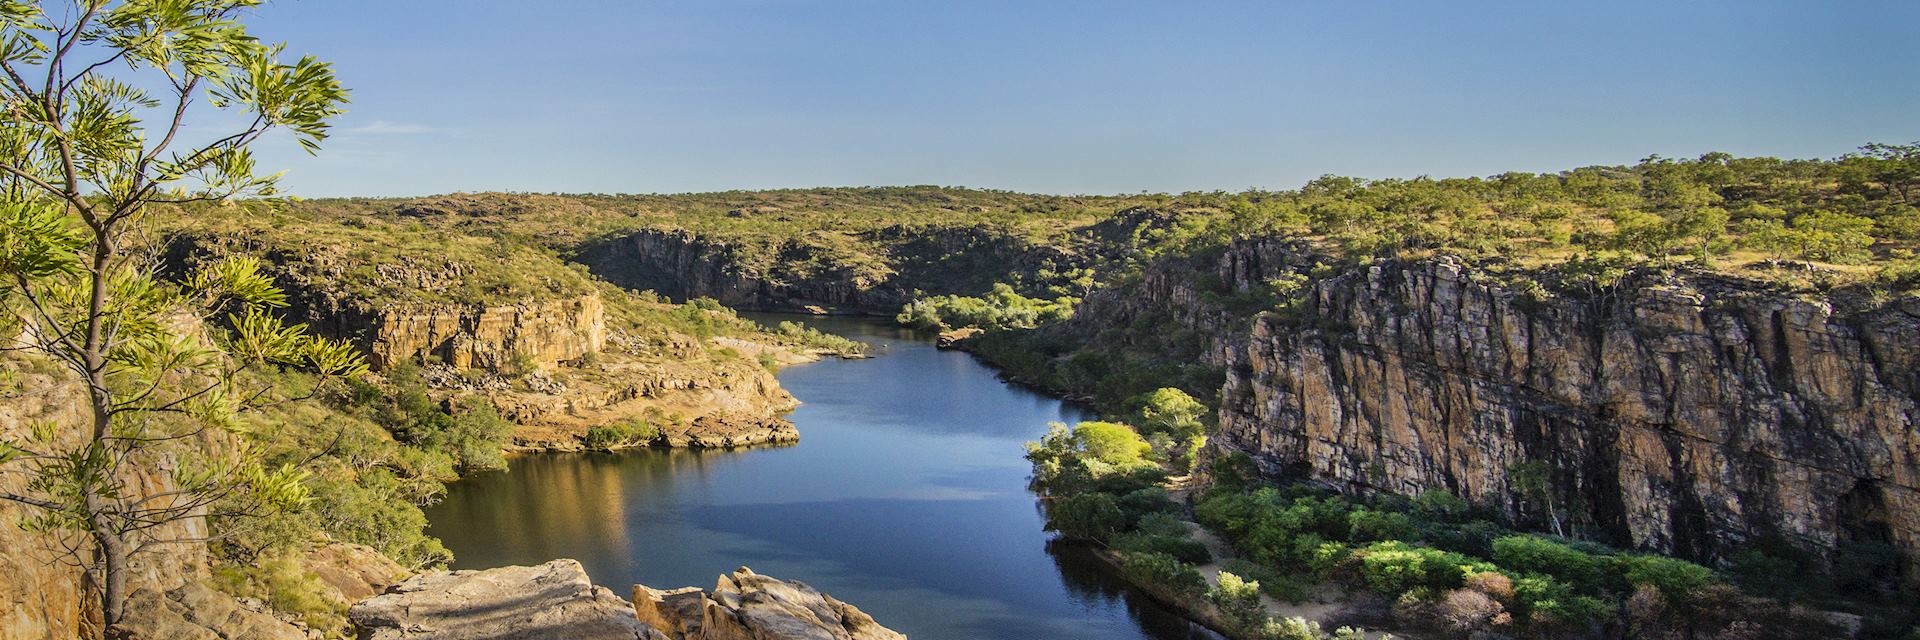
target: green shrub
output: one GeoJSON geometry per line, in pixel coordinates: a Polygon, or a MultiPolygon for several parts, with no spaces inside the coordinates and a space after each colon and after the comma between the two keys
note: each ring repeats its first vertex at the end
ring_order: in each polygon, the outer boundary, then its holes
{"type": "Polygon", "coordinates": [[[616,423],[591,427],[582,438],[583,445],[589,449],[600,450],[607,450],[615,448],[648,443],[657,439],[661,433],[660,428],[643,418],[634,417],[616,423]]]}
{"type": "Polygon", "coordinates": [[[1412,547],[1397,541],[1377,542],[1359,552],[1362,575],[1369,588],[1384,594],[1396,594],[1419,587],[1441,590],[1456,588],[1463,583],[1465,572],[1480,565],[1460,554],[1424,547],[1412,547]]]}
{"type": "Polygon", "coordinates": [[[1412,521],[1406,514],[1366,509],[1356,509],[1348,514],[1349,540],[1353,542],[1363,542],[1413,539],[1416,533],[1412,521]]]}
{"type": "Polygon", "coordinates": [[[1260,599],[1260,584],[1256,581],[1245,581],[1238,575],[1222,570],[1218,575],[1218,583],[1208,594],[1209,599],[1221,608],[1228,616],[1246,625],[1265,620],[1265,608],[1260,599]]]}
{"type": "Polygon", "coordinates": [[[1258,637],[1262,640],[1324,640],[1325,636],[1317,622],[1298,617],[1291,617],[1280,619],[1271,619],[1265,622],[1259,630],[1258,637]]]}
{"type": "Polygon", "coordinates": [[[1464,500],[1442,489],[1428,489],[1413,497],[1413,504],[1418,514],[1425,518],[1440,522],[1458,522],[1468,514],[1471,506],[1464,500]]]}
{"type": "Polygon", "coordinates": [[[1570,585],[1580,593],[1599,594],[1604,587],[1608,559],[1579,550],[1568,544],[1535,535],[1512,535],[1493,540],[1493,560],[1502,567],[1524,573],[1539,573],[1552,576],[1570,585]]]}
{"type": "Polygon", "coordinates": [[[1707,568],[1687,561],[1652,555],[1633,554],[1619,557],[1618,564],[1622,576],[1629,585],[1648,585],[1658,589],[1669,602],[1681,602],[1696,589],[1717,582],[1714,572],[1707,568]]]}
{"type": "Polygon", "coordinates": [[[1279,572],[1262,565],[1240,558],[1231,558],[1220,562],[1220,569],[1259,583],[1262,591],[1277,600],[1293,603],[1305,602],[1309,597],[1314,583],[1313,577],[1279,572]]]}
{"type": "Polygon", "coordinates": [[[1313,548],[1307,558],[1306,563],[1309,569],[1316,575],[1324,579],[1332,577],[1344,567],[1353,557],[1353,551],[1348,545],[1338,542],[1323,542],[1313,548]]]}
{"type": "Polygon", "coordinates": [[[1513,589],[1517,603],[1531,624],[1553,629],[1579,629],[1601,622],[1608,615],[1610,608],[1606,602],[1592,596],[1576,595],[1571,585],[1543,575],[1530,575],[1513,580],[1513,589]]]}
{"type": "Polygon", "coordinates": [[[1112,545],[1116,549],[1138,553],[1161,553],[1170,555],[1183,562],[1194,564],[1205,564],[1213,558],[1204,544],[1182,535],[1171,535],[1141,531],[1137,531],[1120,535],[1114,538],[1112,545]]]}
{"type": "Polygon", "coordinates": [[[1164,587],[1176,593],[1195,596],[1203,594],[1208,590],[1206,580],[1193,566],[1181,562],[1172,556],[1159,553],[1132,553],[1120,552],[1122,571],[1134,579],[1164,587]]]}
{"type": "Polygon", "coordinates": [[[1078,299],[1062,296],[1051,301],[1019,295],[1009,284],[996,283],[986,295],[979,297],[949,295],[925,297],[910,302],[896,316],[896,321],[904,325],[927,329],[975,327],[988,330],[1009,329],[1029,329],[1070,319],[1078,299]]]}
{"type": "Polygon", "coordinates": [[[312,629],[338,634],[345,631],[347,603],[334,596],[331,588],[314,573],[308,570],[292,555],[275,554],[250,564],[219,567],[213,571],[213,586],[222,591],[236,596],[257,598],[267,603],[276,611],[295,614],[312,629]]]}
{"type": "Polygon", "coordinates": [[[1126,527],[1127,521],[1112,495],[1096,492],[1088,492],[1070,496],[1053,501],[1048,511],[1050,518],[1048,528],[1070,537],[1104,542],[1126,527]]]}
{"type": "Polygon", "coordinates": [[[1145,457],[1152,448],[1140,435],[1124,424],[1086,420],[1071,427],[1056,422],[1040,441],[1026,443],[1026,458],[1033,464],[1035,484],[1052,494],[1068,494],[1095,489],[1122,495],[1157,484],[1159,467],[1145,457]]]}

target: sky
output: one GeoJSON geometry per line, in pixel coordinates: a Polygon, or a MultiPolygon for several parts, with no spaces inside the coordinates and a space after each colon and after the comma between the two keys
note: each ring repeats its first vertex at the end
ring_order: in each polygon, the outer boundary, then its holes
{"type": "Polygon", "coordinates": [[[1323,173],[1369,177],[1460,176],[1631,163],[1652,154],[1683,158],[1711,151],[1787,157],[1835,157],[1866,143],[1920,141],[1920,1],[1352,2],[801,0],[521,0],[276,0],[247,20],[257,36],[333,62],[353,101],[317,157],[275,138],[258,149],[261,169],[287,169],[283,187],[301,196],[405,196],[467,191],[654,193],[795,187],[934,184],[1067,194],[1295,187],[1323,173]]]}

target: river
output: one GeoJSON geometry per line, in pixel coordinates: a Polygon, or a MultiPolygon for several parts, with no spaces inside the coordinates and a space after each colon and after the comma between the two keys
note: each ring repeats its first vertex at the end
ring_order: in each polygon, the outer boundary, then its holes
{"type": "Polygon", "coordinates": [[[777,377],[804,404],[791,415],[803,438],[794,446],[715,451],[654,450],[609,454],[546,454],[511,458],[510,470],[467,478],[451,485],[446,499],[428,510],[432,531],[456,553],[456,569],[532,564],[564,556],[582,561],[594,581],[624,596],[632,582],[665,588],[693,585],[711,588],[719,575],[745,564],[761,574],[806,582],[873,615],[880,622],[917,640],[1002,639],[1172,639],[1216,638],[1126,586],[1082,548],[1051,543],[1035,498],[1027,489],[1022,443],[1042,436],[1049,421],[1074,421],[1088,415],[1072,405],[1000,381],[992,371],[964,353],[939,351],[924,337],[871,320],[809,317],[807,324],[872,344],[870,360],[826,360],[785,368],[777,377]]]}

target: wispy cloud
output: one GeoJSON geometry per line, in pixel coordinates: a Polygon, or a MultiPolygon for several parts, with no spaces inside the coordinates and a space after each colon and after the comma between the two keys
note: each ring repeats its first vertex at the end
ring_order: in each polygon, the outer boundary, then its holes
{"type": "Polygon", "coordinates": [[[384,120],[376,120],[368,124],[343,129],[345,133],[375,135],[402,135],[435,133],[444,131],[443,129],[420,124],[399,122],[384,120]]]}

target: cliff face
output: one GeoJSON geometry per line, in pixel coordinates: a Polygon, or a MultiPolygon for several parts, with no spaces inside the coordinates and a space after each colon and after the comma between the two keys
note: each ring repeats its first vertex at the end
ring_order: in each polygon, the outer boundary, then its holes
{"type": "Polygon", "coordinates": [[[702,296],[741,309],[892,314],[911,299],[916,288],[932,293],[983,292],[1010,270],[1031,271],[1048,260],[1065,261],[1070,255],[1057,247],[1034,244],[1002,232],[974,226],[927,228],[895,225],[854,236],[822,232],[762,243],[704,236],[689,231],[648,229],[585,247],[579,258],[603,278],[632,290],[650,289],[679,301],[702,296]]]}
{"type": "Polygon", "coordinates": [[[597,294],[574,298],[499,306],[474,306],[413,310],[401,309],[376,311],[363,326],[361,335],[372,366],[381,368],[431,355],[456,368],[477,368],[495,371],[511,369],[516,359],[525,358],[544,368],[603,349],[607,337],[602,302],[597,294]]]}
{"type": "MultiPolygon", "coordinates": [[[[1258,315],[1240,340],[1222,340],[1228,370],[1215,445],[1249,453],[1271,474],[1325,481],[1345,488],[1409,494],[1440,488],[1543,526],[1556,517],[1587,536],[1704,560],[1721,558],[1761,535],[1778,534],[1817,550],[1845,542],[1890,542],[1914,564],[1920,551],[1920,299],[1857,312],[1837,312],[1832,303],[1769,292],[1753,283],[1708,277],[1632,276],[1594,297],[1528,296],[1445,258],[1422,263],[1391,263],[1312,281],[1296,315],[1258,315]],[[1529,498],[1508,471],[1524,461],[1546,463],[1549,499],[1529,498]]],[[[1299,268],[1300,255],[1270,244],[1249,243],[1233,248],[1217,265],[1221,277],[1241,284],[1299,268]]]]}
{"type": "MultiPolygon", "coordinates": [[[[86,548],[74,531],[37,532],[21,526],[41,512],[9,502],[0,503],[0,639],[64,639],[81,637],[101,624],[96,595],[90,594],[75,563],[84,559],[68,552],[68,546],[86,548]]],[[[84,397],[65,374],[50,375],[17,359],[0,364],[16,379],[18,391],[0,394],[0,440],[25,441],[34,423],[61,425],[84,424],[87,418],[84,397]]],[[[193,586],[208,575],[208,552],[204,544],[151,544],[131,558],[128,586],[140,598],[193,586]]],[[[185,440],[138,458],[122,472],[139,496],[153,496],[177,489],[171,470],[178,467],[181,450],[225,446],[220,438],[204,437],[185,440]]],[[[204,539],[208,533],[204,518],[190,517],[162,525],[148,532],[154,539],[204,539]]],[[[29,481],[24,464],[16,462],[0,473],[0,491],[23,492],[29,481]]],[[[67,429],[59,438],[77,440],[83,434],[67,429]]],[[[62,448],[74,444],[63,440],[62,448]]]]}
{"type": "Polygon", "coordinates": [[[730,307],[752,309],[795,309],[814,306],[855,310],[903,305],[907,292],[887,282],[892,272],[882,268],[858,268],[831,264],[804,274],[775,273],[776,265],[791,270],[794,263],[813,257],[801,246],[750,246],[745,243],[708,238],[681,230],[642,230],[631,235],[593,247],[583,257],[603,277],[631,290],[650,289],[677,300],[708,296],[730,307]],[[777,255],[780,264],[761,264],[777,255]]]}

